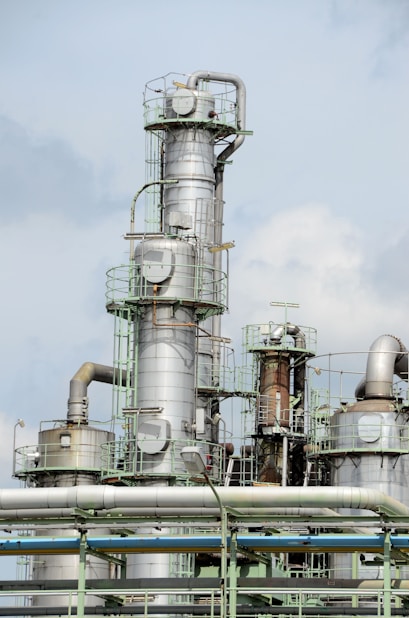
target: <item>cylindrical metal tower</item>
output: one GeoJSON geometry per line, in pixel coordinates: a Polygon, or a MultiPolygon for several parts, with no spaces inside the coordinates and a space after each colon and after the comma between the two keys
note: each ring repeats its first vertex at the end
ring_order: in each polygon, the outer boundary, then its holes
{"type": "MultiPolygon", "coordinates": [[[[409,501],[409,442],[408,411],[393,391],[393,374],[407,380],[408,374],[408,359],[406,349],[398,338],[388,335],[383,335],[374,342],[369,351],[365,376],[358,385],[355,392],[357,400],[351,403],[343,402],[325,421],[321,429],[316,434],[316,441],[311,450],[311,460],[327,461],[329,468],[329,484],[338,487],[355,487],[378,490],[406,505],[409,501]]],[[[359,561],[350,554],[334,554],[331,558],[331,577],[340,578],[357,577],[378,579],[383,577],[383,566],[382,559],[361,552],[359,561]]],[[[343,514],[353,516],[359,513],[355,509],[343,509],[343,514]]],[[[399,568],[399,577],[407,576],[407,566],[399,568]]]]}
{"type": "Polygon", "coordinates": [[[302,483],[302,468],[299,464],[300,454],[298,448],[305,443],[304,418],[305,381],[305,362],[315,354],[315,330],[308,327],[301,327],[290,323],[278,324],[271,323],[260,325],[251,325],[246,327],[245,344],[247,352],[252,354],[255,374],[253,379],[257,381],[258,391],[256,402],[255,426],[254,431],[257,456],[257,477],[259,482],[283,485],[302,483]]]}
{"type": "MultiPolygon", "coordinates": [[[[227,278],[222,269],[223,170],[225,161],[243,141],[245,109],[244,85],[238,77],[227,74],[196,72],[184,84],[169,77],[148,84],[145,99],[145,126],[148,142],[146,187],[148,191],[145,232],[134,233],[134,215],[131,219],[132,234],[127,235],[131,242],[130,263],[127,280],[122,266],[109,272],[108,310],[115,315],[124,334],[126,353],[116,359],[117,368],[127,374],[126,404],[118,413],[126,418],[126,436],[115,449],[118,470],[106,474],[106,481],[144,485],[185,483],[189,477],[179,453],[184,446],[198,444],[210,464],[209,475],[216,481],[222,470],[222,456],[217,434],[218,404],[221,386],[219,374],[220,317],[227,307],[227,278]],[[140,241],[135,250],[134,241],[140,241]]],[[[127,577],[139,577],[148,570],[155,576],[178,576],[178,571],[166,556],[134,556],[127,558],[127,577]]]]}

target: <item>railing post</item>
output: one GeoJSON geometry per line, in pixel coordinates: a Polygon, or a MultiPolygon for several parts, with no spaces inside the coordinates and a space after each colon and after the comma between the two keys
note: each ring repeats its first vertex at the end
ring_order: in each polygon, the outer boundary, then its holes
{"type": "Polygon", "coordinates": [[[236,618],[237,606],[237,530],[232,527],[230,535],[230,547],[229,576],[228,580],[229,584],[228,595],[228,606],[229,610],[228,614],[229,618],[236,618]]]}
{"type": "Polygon", "coordinates": [[[391,555],[391,548],[390,531],[385,529],[384,534],[384,580],[383,595],[384,599],[383,608],[383,615],[387,617],[391,616],[391,565],[390,561],[391,555]]]}
{"type": "Polygon", "coordinates": [[[78,581],[78,586],[77,609],[77,618],[84,618],[85,604],[85,596],[86,574],[86,558],[87,540],[86,531],[82,530],[80,540],[79,562],[78,581]]]}

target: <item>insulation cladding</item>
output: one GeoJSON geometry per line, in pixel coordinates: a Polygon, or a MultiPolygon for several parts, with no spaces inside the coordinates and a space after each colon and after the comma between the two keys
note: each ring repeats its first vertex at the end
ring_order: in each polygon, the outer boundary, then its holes
{"type": "MultiPolygon", "coordinates": [[[[212,475],[221,473],[220,448],[215,418],[219,419],[217,401],[220,317],[226,308],[227,279],[221,268],[223,169],[216,173],[219,162],[214,150],[218,141],[238,131],[237,116],[232,114],[232,125],[218,117],[223,105],[208,90],[207,78],[223,83],[231,80],[224,74],[212,74],[203,79],[196,74],[187,84],[149,90],[154,100],[145,101],[146,119],[145,130],[159,139],[158,151],[147,159],[160,173],[159,177],[149,178],[148,184],[161,184],[161,189],[155,206],[159,228],[151,235],[140,233],[140,241],[131,257],[132,265],[128,299],[123,299],[130,316],[133,346],[129,348],[128,381],[132,386],[125,413],[129,428],[125,459],[133,458],[137,472],[131,482],[137,485],[164,485],[186,482],[186,472],[179,452],[185,445],[198,444],[203,454],[213,465],[212,475]]],[[[187,557],[175,559],[167,555],[146,554],[127,557],[127,577],[176,577],[192,570],[187,557]]],[[[156,594],[152,604],[167,602],[168,596],[156,594]]],[[[147,534],[157,534],[156,530],[146,529],[147,534]]]]}
{"type": "MultiPolygon", "coordinates": [[[[179,235],[195,243],[199,263],[202,292],[209,300],[217,301],[217,281],[215,281],[215,255],[207,250],[216,243],[217,227],[222,225],[222,220],[215,221],[216,212],[221,212],[221,208],[215,208],[215,170],[217,163],[215,152],[215,135],[219,128],[209,121],[216,117],[214,97],[207,91],[186,88],[176,90],[171,97],[167,98],[164,116],[172,123],[171,130],[167,131],[164,138],[165,162],[163,178],[167,181],[177,180],[177,183],[164,185],[164,200],[163,229],[165,233],[172,233],[177,229],[179,235]]],[[[215,348],[209,338],[201,336],[197,340],[197,364],[198,386],[211,388],[216,377],[213,353],[215,348]]],[[[211,417],[211,403],[208,397],[199,396],[196,402],[197,410],[203,410],[206,416],[211,417]]],[[[201,328],[212,335],[217,329],[214,323],[218,318],[209,318],[201,321],[201,328]]],[[[212,440],[212,435],[208,432],[207,439],[212,440]]]]}
{"type": "Polygon", "coordinates": [[[67,476],[71,473],[75,479],[81,475],[84,479],[83,483],[74,482],[71,484],[86,484],[85,479],[89,479],[89,484],[95,484],[95,479],[98,478],[101,466],[101,445],[114,439],[114,434],[88,425],[71,425],[64,422],[63,426],[43,430],[39,432],[38,441],[38,459],[36,463],[38,482],[42,486],[67,486],[67,476]]]}
{"type": "Polygon", "coordinates": [[[132,279],[129,284],[130,296],[124,303],[129,307],[133,317],[133,347],[128,351],[132,362],[128,382],[134,390],[128,400],[128,417],[134,409],[135,431],[132,438],[137,444],[141,483],[155,482],[155,473],[163,482],[175,475],[175,452],[188,442],[199,440],[205,454],[210,455],[212,450],[210,442],[217,443],[215,424],[210,422],[216,410],[220,348],[220,316],[226,308],[227,279],[221,268],[220,252],[222,219],[223,175],[215,149],[228,136],[238,132],[237,104],[218,100],[217,95],[210,94],[208,81],[214,80],[224,86],[229,82],[231,91],[238,97],[235,81],[231,84],[230,76],[216,73],[203,76],[199,73],[190,77],[186,86],[176,82],[164,88],[148,87],[145,102],[145,130],[159,140],[157,150],[146,158],[156,171],[160,168],[160,178],[149,178],[147,185],[160,184],[161,188],[155,208],[159,214],[157,231],[150,235],[140,234],[141,240],[132,257],[132,279]],[[236,110],[228,115],[226,109],[236,110]]]}
{"type": "MultiPolygon", "coordinates": [[[[74,425],[61,421],[57,427],[40,431],[38,438],[38,447],[35,470],[30,473],[37,487],[64,487],[96,485],[99,481],[101,465],[101,445],[114,438],[114,433],[84,425],[74,425]]],[[[79,556],[73,555],[50,555],[35,557],[32,562],[32,577],[37,580],[44,581],[55,579],[77,579],[79,569],[79,556]]],[[[89,556],[86,567],[86,578],[97,580],[110,577],[111,571],[110,566],[107,561],[94,556],[89,556]]],[[[67,597],[56,595],[49,595],[44,597],[33,597],[33,606],[40,605],[44,607],[52,607],[65,601],[67,597]]],[[[78,531],[72,530],[53,528],[48,530],[49,534],[57,537],[64,536],[78,536],[78,531]]],[[[92,606],[98,605],[100,601],[98,596],[88,596],[87,605],[92,606]]],[[[107,534],[109,530],[101,531],[107,534]]],[[[38,535],[44,534],[39,530],[38,535]]]]}
{"type": "MultiPolygon", "coordinates": [[[[177,180],[176,184],[164,185],[164,233],[170,233],[178,227],[180,235],[197,240],[201,246],[211,246],[214,242],[214,226],[212,222],[215,194],[215,170],[216,160],[214,149],[215,130],[195,126],[195,121],[209,123],[209,114],[214,108],[214,99],[203,93],[185,90],[176,92],[173,98],[178,103],[172,107],[169,99],[165,117],[173,122],[172,130],[167,132],[164,140],[165,164],[163,177],[165,181],[177,180]],[[191,106],[194,111],[189,114],[185,108],[183,116],[178,118],[175,110],[185,98],[192,102],[191,106]],[[191,124],[184,123],[183,119],[188,119],[191,124]],[[198,101],[203,104],[194,104],[198,101]]],[[[207,253],[207,262],[212,264],[211,255],[207,253]]]]}
{"type": "Polygon", "coordinates": [[[135,319],[135,338],[138,342],[138,352],[136,368],[137,398],[134,407],[147,410],[140,421],[137,431],[138,446],[144,455],[143,474],[169,473],[172,468],[169,458],[173,456],[172,450],[168,452],[169,440],[185,440],[190,436],[194,418],[195,382],[195,358],[196,332],[195,303],[197,299],[197,283],[195,265],[195,251],[192,245],[183,240],[163,238],[141,242],[135,253],[135,263],[140,274],[140,280],[135,283],[135,287],[144,287],[136,294],[151,299],[135,319]],[[148,413],[151,408],[161,410],[155,414],[148,413]]]}
{"type": "MultiPolygon", "coordinates": [[[[409,430],[406,414],[400,413],[396,403],[388,399],[366,399],[337,410],[331,417],[329,430],[330,450],[328,454],[331,462],[331,485],[341,487],[359,487],[378,490],[404,504],[409,504],[409,488],[407,480],[409,476],[409,430]]],[[[333,577],[352,577],[352,557],[346,554],[335,554],[332,559],[333,577]]],[[[369,554],[359,567],[359,576],[367,578],[371,577],[378,578],[382,576],[383,565],[376,566],[376,562],[369,554]]],[[[400,577],[409,576],[409,569],[401,566],[400,577]]],[[[356,515],[359,511],[352,509],[341,511],[349,515],[356,515]]]]}

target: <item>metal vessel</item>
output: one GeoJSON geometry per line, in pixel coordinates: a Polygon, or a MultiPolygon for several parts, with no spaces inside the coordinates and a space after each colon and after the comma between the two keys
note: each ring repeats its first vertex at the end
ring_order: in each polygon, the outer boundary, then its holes
{"type": "Polygon", "coordinates": [[[222,335],[221,318],[228,308],[229,251],[235,244],[223,235],[224,181],[226,164],[251,132],[246,130],[246,90],[241,78],[227,73],[197,71],[188,76],[169,74],[147,84],[143,103],[146,138],[146,179],[132,200],[128,233],[129,261],[107,271],[106,309],[114,317],[114,353],[111,365],[86,361],[70,379],[67,417],[42,424],[36,444],[15,449],[14,476],[26,485],[20,489],[0,489],[0,517],[6,536],[0,540],[0,555],[17,555],[29,560],[24,579],[0,582],[0,589],[6,597],[14,595],[21,603],[0,608],[0,615],[223,616],[406,616],[409,612],[409,507],[408,352],[399,339],[389,335],[380,336],[369,350],[363,378],[342,366],[336,355],[317,356],[317,330],[287,318],[299,307],[291,302],[270,302],[281,319],[243,327],[243,362],[236,365],[229,340],[222,335]],[[113,408],[108,428],[89,417],[88,386],[96,380],[112,388],[113,408]],[[234,402],[234,419],[230,424],[225,403],[234,402]],[[141,202],[145,198],[143,221],[141,202]]]}

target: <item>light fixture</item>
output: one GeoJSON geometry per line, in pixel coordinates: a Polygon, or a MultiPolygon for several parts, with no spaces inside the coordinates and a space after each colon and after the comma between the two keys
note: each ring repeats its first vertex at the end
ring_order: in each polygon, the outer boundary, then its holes
{"type": "Polygon", "coordinates": [[[207,476],[206,467],[202,457],[200,449],[197,447],[192,446],[192,447],[187,446],[182,449],[180,453],[185,466],[188,473],[192,475],[200,474],[206,476],[207,476]]]}
{"type": "Polygon", "coordinates": [[[235,247],[235,243],[234,241],[230,241],[222,244],[211,247],[207,250],[211,253],[214,253],[222,251],[231,249],[235,247]]]}

